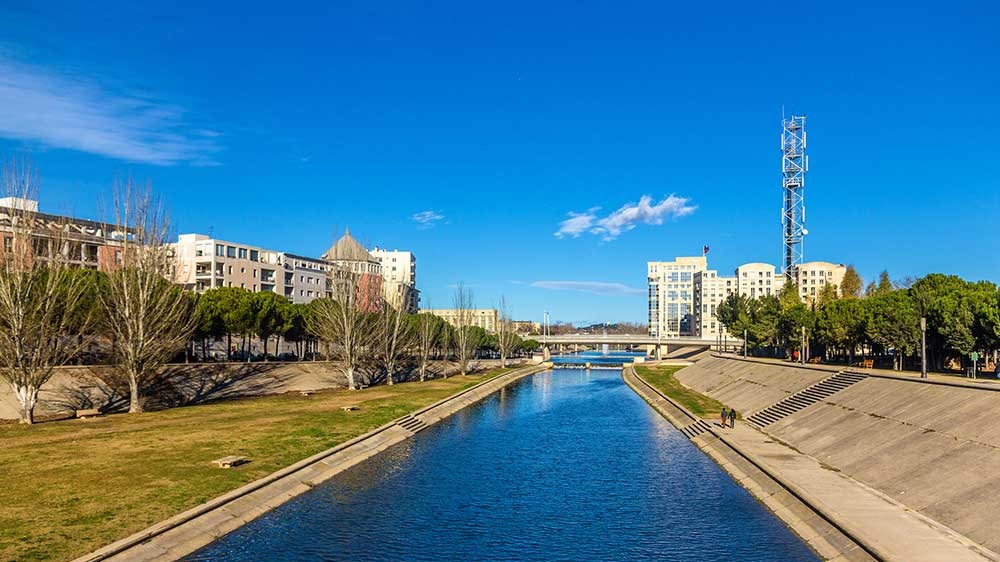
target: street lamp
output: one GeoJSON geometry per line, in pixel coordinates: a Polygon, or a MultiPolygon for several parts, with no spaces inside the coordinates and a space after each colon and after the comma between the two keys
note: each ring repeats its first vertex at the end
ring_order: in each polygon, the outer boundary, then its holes
{"type": "Polygon", "coordinates": [[[921,338],[921,378],[927,378],[926,342],[926,317],[922,317],[920,321],[920,326],[922,335],[921,338]]]}

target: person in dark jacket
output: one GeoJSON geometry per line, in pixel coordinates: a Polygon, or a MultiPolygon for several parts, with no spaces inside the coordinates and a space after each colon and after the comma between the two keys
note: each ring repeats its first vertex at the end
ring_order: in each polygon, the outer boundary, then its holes
{"type": "Polygon", "coordinates": [[[735,428],[736,414],[735,409],[731,409],[730,408],[728,416],[729,414],[730,427],[735,428]]]}
{"type": "Polygon", "coordinates": [[[720,413],[721,426],[724,428],[726,427],[726,422],[728,415],[727,410],[724,406],[720,413]]]}

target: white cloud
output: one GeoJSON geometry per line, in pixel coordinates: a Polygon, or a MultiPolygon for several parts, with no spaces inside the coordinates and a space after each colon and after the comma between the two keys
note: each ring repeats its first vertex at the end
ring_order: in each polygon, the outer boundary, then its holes
{"type": "Polygon", "coordinates": [[[559,228],[555,234],[556,237],[561,238],[568,236],[575,238],[586,232],[592,228],[596,217],[596,212],[600,207],[594,207],[583,213],[576,213],[572,212],[568,213],[569,218],[562,221],[559,228]]]}
{"type": "Polygon", "coordinates": [[[578,237],[585,232],[601,236],[603,241],[611,241],[623,233],[633,229],[639,224],[661,225],[667,218],[679,218],[692,214],[698,207],[688,204],[690,199],[671,194],[658,203],[653,203],[652,197],[644,194],[637,203],[627,203],[606,217],[598,218],[596,212],[599,208],[592,208],[583,213],[569,213],[569,218],[560,223],[560,228],[555,234],[559,239],[567,236],[578,237]]]}
{"type": "Polygon", "coordinates": [[[436,211],[430,210],[414,213],[411,217],[411,219],[418,224],[418,229],[428,229],[434,227],[437,223],[445,218],[445,216],[436,211]]]}
{"type": "Polygon", "coordinates": [[[39,143],[48,147],[75,150],[128,161],[160,165],[173,165],[186,162],[196,165],[216,165],[212,157],[219,150],[218,141],[221,133],[210,129],[190,127],[184,120],[184,110],[144,94],[115,92],[99,84],[95,79],[69,73],[60,74],[41,67],[16,62],[0,54],[0,137],[39,143]]]}
{"type": "Polygon", "coordinates": [[[544,289],[570,291],[607,296],[630,296],[645,295],[647,290],[632,287],[619,283],[592,281],[536,281],[529,284],[530,286],[544,289]]]}

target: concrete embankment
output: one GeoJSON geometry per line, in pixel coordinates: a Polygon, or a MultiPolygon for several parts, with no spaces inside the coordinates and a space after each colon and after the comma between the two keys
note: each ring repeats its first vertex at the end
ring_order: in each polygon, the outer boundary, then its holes
{"type": "Polygon", "coordinates": [[[485,398],[504,387],[524,377],[550,368],[549,363],[517,369],[486,381],[387,424],[363,435],[294,464],[257,481],[251,483],[82,557],[74,562],[175,560],[195,551],[341,472],[390,447],[407,439],[422,430],[485,398]]]}
{"type": "Polygon", "coordinates": [[[835,375],[834,371],[722,356],[707,358],[677,373],[679,382],[738,409],[745,418],[760,419],[760,431],[746,430],[786,444],[786,448],[815,459],[825,467],[875,490],[887,499],[969,539],[970,548],[986,559],[1000,559],[994,552],[1000,550],[1000,525],[996,524],[1000,500],[1000,395],[997,385],[971,385],[876,374],[858,378],[819,398],[813,386],[835,375]],[[792,407],[767,408],[782,401],[792,407]],[[768,410],[772,414],[762,418],[753,414],[768,410]]]}
{"type": "Polygon", "coordinates": [[[691,439],[694,444],[716,462],[740,484],[764,504],[823,559],[837,562],[878,560],[857,543],[854,539],[843,532],[836,523],[827,519],[782,482],[725,438],[714,422],[709,423],[696,417],[679,404],[663,394],[636,375],[632,367],[627,366],[623,371],[623,380],[656,410],[691,439]]]}

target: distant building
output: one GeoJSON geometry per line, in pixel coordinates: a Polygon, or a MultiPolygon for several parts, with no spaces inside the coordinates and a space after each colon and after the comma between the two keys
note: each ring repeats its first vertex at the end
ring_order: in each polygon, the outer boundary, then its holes
{"type": "Polygon", "coordinates": [[[742,265],[736,268],[736,278],[738,282],[738,293],[751,298],[756,298],[768,295],[777,295],[784,283],[784,278],[776,274],[776,266],[765,263],[755,262],[742,265]]]}
{"type": "Polygon", "coordinates": [[[796,284],[801,300],[809,304],[815,302],[820,292],[825,285],[832,285],[839,290],[846,272],[846,266],[827,262],[808,262],[800,265],[796,268],[796,284]]]}
{"type": "Polygon", "coordinates": [[[115,226],[95,221],[38,212],[38,200],[16,197],[0,197],[0,235],[3,253],[13,251],[14,241],[13,218],[27,216],[33,219],[31,251],[33,256],[45,257],[59,250],[52,245],[55,240],[65,240],[65,257],[69,266],[108,272],[117,268],[121,258],[118,241],[127,234],[118,232],[115,226]]]}
{"type": "Polygon", "coordinates": [[[331,276],[333,297],[337,299],[338,287],[338,279],[343,279],[344,274],[354,276],[354,280],[350,285],[356,293],[361,307],[373,310],[378,309],[383,299],[382,288],[383,284],[381,260],[373,255],[351,235],[347,228],[344,235],[323,254],[322,259],[332,267],[331,276]]]}
{"type": "Polygon", "coordinates": [[[381,262],[382,285],[384,298],[394,306],[412,314],[417,312],[419,301],[419,293],[416,287],[416,258],[411,252],[395,250],[391,251],[377,247],[368,252],[381,262]]]}
{"type": "MultiPolygon", "coordinates": [[[[468,315],[469,325],[481,327],[489,333],[496,333],[499,319],[499,315],[497,309],[470,309],[463,312],[468,315]]],[[[453,326],[457,326],[459,322],[459,317],[460,311],[455,309],[425,309],[420,312],[432,314],[441,318],[453,326]]]]}
{"type": "Polygon", "coordinates": [[[738,277],[729,277],[719,276],[715,270],[707,270],[695,272],[693,284],[694,299],[692,327],[693,335],[706,339],[713,338],[721,334],[723,329],[717,317],[717,307],[729,296],[738,292],[738,277]]]}
{"type": "Polygon", "coordinates": [[[647,262],[648,296],[648,332],[651,337],[668,337],[684,335],[693,335],[695,331],[693,324],[694,294],[694,273],[708,269],[706,256],[678,257],[672,262],[647,262]]]}
{"type": "Polygon", "coordinates": [[[200,293],[212,288],[227,287],[238,287],[254,292],[273,292],[284,296],[294,303],[307,303],[314,299],[329,295],[326,276],[328,264],[319,260],[213,238],[200,234],[182,234],[173,246],[178,263],[178,282],[186,288],[200,293]]]}
{"type": "Polygon", "coordinates": [[[510,322],[513,332],[521,335],[538,334],[541,332],[541,323],[533,321],[515,320],[510,322]]]}

